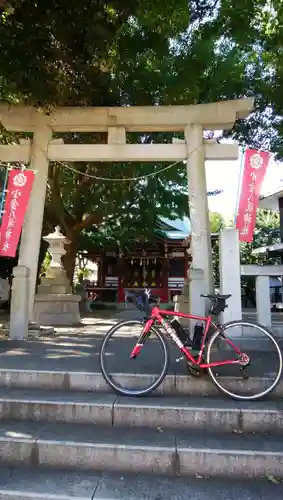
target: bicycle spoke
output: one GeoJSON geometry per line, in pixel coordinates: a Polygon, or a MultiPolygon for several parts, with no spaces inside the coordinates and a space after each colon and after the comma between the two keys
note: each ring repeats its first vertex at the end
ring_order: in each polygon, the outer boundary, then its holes
{"type": "Polygon", "coordinates": [[[219,362],[220,366],[212,366],[207,370],[213,381],[221,391],[233,398],[245,400],[258,399],[270,393],[276,386],[280,379],[282,368],[282,357],[280,348],[275,340],[269,332],[259,325],[252,324],[244,321],[240,321],[224,325],[224,332],[215,334],[210,343],[207,350],[207,362],[215,365],[219,362]],[[232,362],[229,365],[224,363],[228,360],[232,362]]]}
{"type": "Polygon", "coordinates": [[[162,336],[155,328],[151,328],[149,335],[142,336],[144,326],[143,322],[137,321],[127,321],[119,324],[108,333],[104,340],[101,348],[100,357],[101,368],[105,379],[111,386],[115,390],[121,394],[128,395],[141,395],[149,393],[153,390],[160,384],[167,372],[169,359],[166,344],[162,336]]]}

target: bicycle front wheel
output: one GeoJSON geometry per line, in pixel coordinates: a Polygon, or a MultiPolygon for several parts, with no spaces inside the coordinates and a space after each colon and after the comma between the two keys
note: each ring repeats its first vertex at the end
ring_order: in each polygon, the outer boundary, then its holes
{"type": "Polygon", "coordinates": [[[208,345],[206,358],[208,364],[223,362],[228,360],[232,363],[221,366],[213,366],[208,368],[208,372],[213,382],[220,391],[234,399],[241,400],[254,400],[262,398],[272,392],[276,387],[280,380],[282,373],[282,355],[280,347],[271,333],[263,326],[245,321],[233,321],[222,326],[212,337],[208,345]]]}
{"type": "Polygon", "coordinates": [[[122,395],[133,396],[142,396],[148,394],[154,390],[160,385],[167,373],[169,364],[169,354],[166,340],[158,329],[154,327],[151,328],[147,335],[143,338],[144,321],[125,321],[120,323],[111,329],[106,335],[102,343],[99,357],[101,370],[104,378],[109,385],[118,393],[122,395]],[[131,354],[136,344],[141,342],[142,339],[143,344],[138,355],[133,359],[131,359],[131,354]]]}

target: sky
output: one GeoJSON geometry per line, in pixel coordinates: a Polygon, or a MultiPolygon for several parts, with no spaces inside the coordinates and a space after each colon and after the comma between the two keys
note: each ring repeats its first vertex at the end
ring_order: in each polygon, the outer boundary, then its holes
{"type": "MultiPolygon", "coordinates": [[[[222,194],[208,197],[209,210],[212,211],[219,212],[228,220],[234,217],[238,190],[240,171],[240,160],[235,161],[222,161],[218,162],[214,161],[206,161],[206,168],[207,191],[218,189],[224,190],[222,194]]],[[[283,189],[283,163],[277,163],[270,161],[261,192],[261,194],[265,194],[283,189]]]]}

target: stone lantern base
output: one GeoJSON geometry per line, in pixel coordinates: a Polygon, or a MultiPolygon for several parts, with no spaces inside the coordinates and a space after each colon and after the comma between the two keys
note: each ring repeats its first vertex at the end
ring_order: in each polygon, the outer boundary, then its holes
{"type": "Polygon", "coordinates": [[[79,303],[81,299],[81,295],[63,294],[54,294],[56,293],[48,294],[40,293],[36,295],[34,305],[34,319],[37,324],[48,326],[71,326],[78,325],[80,322],[79,303]]]}

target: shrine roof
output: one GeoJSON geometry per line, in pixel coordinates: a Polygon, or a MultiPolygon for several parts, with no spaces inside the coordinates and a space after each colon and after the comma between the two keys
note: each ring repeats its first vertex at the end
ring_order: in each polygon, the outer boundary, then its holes
{"type": "Polygon", "coordinates": [[[283,250],[283,243],[281,242],[271,245],[267,245],[262,247],[255,248],[252,252],[253,255],[263,254],[269,252],[277,252],[281,254],[282,254],[283,250]]]}
{"type": "Polygon", "coordinates": [[[279,199],[283,197],[283,191],[281,190],[277,191],[268,193],[269,194],[261,195],[259,202],[259,207],[263,209],[267,209],[277,211],[279,210],[279,199]]]}
{"type": "Polygon", "coordinates": [[[168,239],[173,240],[173,239],[180,240],[187,238],[191,232],[191,226],[190,221],[188,217],[180,218],[173,220],[168,219],[164,217],[159,217],[160,222],[159,226],[165,234],[168,239]]]}

